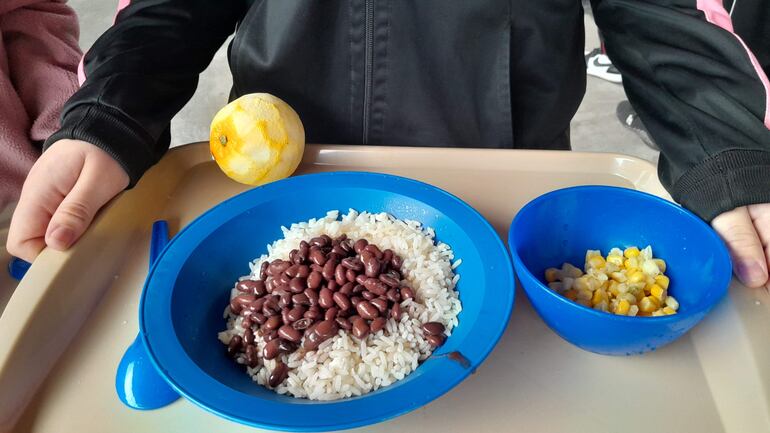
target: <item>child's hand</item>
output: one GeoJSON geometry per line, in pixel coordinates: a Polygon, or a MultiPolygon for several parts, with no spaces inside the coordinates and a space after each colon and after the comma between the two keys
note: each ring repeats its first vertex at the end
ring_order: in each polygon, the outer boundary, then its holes
{"type": "Polygon", "coordinates": [[[770,267],[770,203],[740,207],[720,215],[712,221],[712,226],[725,241],[732,257],[734,271],[741,281],[747,286],[753,288],[765,286],[770,290],[770,280],[768,280],[768,267],[770,267]]]}
{"type": "Polygon", "coordinates": [[[7,248],[9,253],[31,263],[46,245],[57,250],[66,250],[83,234],[100,208],[129,185],[129,177],[120,165],[104,151],[84,141],[72,140],[60,140],[52,145],[33,166],[24,184],[19,202],[13,216],[7,241],[7,248]]]}

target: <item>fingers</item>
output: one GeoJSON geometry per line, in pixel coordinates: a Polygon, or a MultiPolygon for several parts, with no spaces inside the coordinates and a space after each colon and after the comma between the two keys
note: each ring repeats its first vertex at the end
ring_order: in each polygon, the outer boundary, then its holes
{"type": "Polygon", "coordinates": [[[59,250],[66,250],[76,242],[90,225],[96,213],[111,199],[126,187],[129,180],[123,171],[114,160],[101,150],[94,148],[98,152],[88,153],[79,177],[71,190],[56,209],[45,233],[45,242],[49,247],[59,250]]]}
{"type": "Polygon", "coordinates": [[[24,184],[21,195],[10,225],[7,242],[7,249],[9,253],[31,263],[45,246],[44,238],[48,224],[52,215],[76,180],[82,166],[82,161],[70,160],[58,165],[66,170],[56,171],[54,166],[56,162],[44,156],[33,167],[24,184]]]}
{"type": "Polygon", "coordinates": [[[765,285],[768,279],[768,266],[763,245],[755,228],[754,223],[747,207],[740,207],[731,211],[723,213],[712,221],[712,226],[720,235],[726,243],[732,258],[736,275],[747,287],[756,288],[765,285]]]}
{"type": "MultiPolygon", "coordinates": [[[[769,270],[770,268],[770,203],[760,204],[752,205],[748,207],[749,213],[754,223],[754,226],[759,236],[761,242],[764,248],[765,260],[769,270]]],[[[766,283],[766,287],[770,290],[770,278],[766,283]]]]}

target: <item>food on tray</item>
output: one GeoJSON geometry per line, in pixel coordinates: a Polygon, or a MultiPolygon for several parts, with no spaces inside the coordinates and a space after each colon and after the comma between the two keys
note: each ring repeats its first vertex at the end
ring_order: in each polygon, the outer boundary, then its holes
{"type": "Polygon", "coordinates": [[[550,268],[545,271],[545,278],[550,288],[571,300],[585,306],[618,315],[637,316],[659,316],[676,314],[680,303],[672,296],[668,295],[670,280],[665,274],[666,264],[664,260],[654,257],[650,245],[640,251],[638,247],[633,246],[623,250],[614,247],[606,258],[597,250],[587,250],[584,271],[568,263],[564,263],[560,269],[550,268]]]}
{"type": "Polygon", "coordinates": [[[329,212],[326,217],[294,224],[289,228],[283,228],[283,238],[268,246],[268,253],[251,263],[252,273],[236,283],[225,311],[227,329],[218,335],[229,353],[256,382],[274,389],[278,393],[318,400],[330,400],[364,394],[404,378],[444,342],[456,324],[461,307],[455,286],[459,278],[454,272],[460,261],[453,262],[453,252],[447,244],[434,242],[435,232],[414,221],[402,221],[384,213],[374,214],[352,211],[340,218],[337,211],[329,212]]]}
{"type": "Polygon", "coordinates": [[[233,101],[220,110],[213,119],[210,132],[210,150],[213,157],[224,173],[232,179],[245,184],[258,185],[288,177],[295,171],[301,160],[304,150],[305,138],[303,126],[296,112],[282,100],[269,94],[258,93],[245,95],[233,101]]]}

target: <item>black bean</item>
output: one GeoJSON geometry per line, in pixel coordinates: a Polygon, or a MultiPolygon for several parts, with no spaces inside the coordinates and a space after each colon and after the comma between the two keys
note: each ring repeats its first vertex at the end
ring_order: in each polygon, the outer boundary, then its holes
{"type": "Polygon", "coordinates": [[[284,323],[292,323],[302,318],[306,310],[302,305],[295,305],[289,312],[286,318],[284,318],[284,323]]]}
{"type": "Polygon", "coordinates": [[[369,242],[365,239],[360,239],[355,242],[354,246],[354,250],[357,254],[361,254],[361,252],[365,249],[369,242]]]}
{"type": "Polygon", "coordinates": [[[291,310],[289,307],[286,307],[282,308],[281,313],[282,322],[286,324],[291,323],[291,321],[289,317],[289,314],[291,310]]]}
{"type": "Polygon", "coordinates": [[[266,261],[261,264],[259,278],[264,281],[267,277],[267,271],[269,266],[269,262],[266,261]]]}
{"type": "Polygon", "coordinates": [[[289,325],[285,325],[278,329],[278,333],[279,337],[292,342],[298,342],[302,339],[302,334],[296,329],[289,325]]]}
{"type": "Polygon", "coordinates": [[[335,254],[336,254],[341,257],[346,257],[348,254],[348,252],[339,245],[337,245],[332,248],[332,252],[335,254]]]}
{"type": "Polygon", "coordinates": [[[279,361],[276,366],[271,373],[268,379],[268,385],[272,388],[274,388],[281,384],[288,376],[289,368],[285,363],[279,361]]]}
{"type": "Polygon", "coordinates": [[[320,266],[316,264],[311,264],[310,267],[311,272],[314,271],[319,273],[320,274],[322,272],[323,266],[320,266]]]}
{"type": "Polygon", "coordinates": [[[292,296],[292,301],[294,304],[301,305],[310,305],[310,303],[308,297],[304,293],[300,293],[292,296]]]}
{"type": "Polygon", "coordinates": [[[370,303],[376,307],[379,311],[381,314],[386,312],[386,311],[388,307],[388,301],[385,299],[381,298],[377,298],[370,301],[370,303]]]}
{"type": "Polygon", "coordinates": [[[264,297],[257,299],[252,302],[246,307],[248,311],[252,314],[261,311],[267,299],[264,297]]]}
{"type": "Polygon", "coordinates": [[[356,305],[356,310],[360,316],[366,319],[370,320],[376,318],[379,314],[379,310],[372,304],[369,301],[363,300],[356,305]]]}
{"type": "Polygon", "coordinates": [[[278,260],[273,261],[268,268],[268,274],[272,269],[272,273],[271,275],[275,276],[279,276],[285,272],[291,265],[291,263],[286,261],[278,260]]]}
{"type": "Polygon", "coordinates": [[[304,240],[300,245],[299,251],[297,255],[297,259],[298,259],[300,264],[303,264],[307,262],[309,257],[309,245],[304,240]]]}
{"type": "Polygon", "coordinates": [[[318,293],[316,290],[308,288],[304,292],[304,294],[308,297],[309,301],[309,305],[314,306],[318,304],[319,296],[318,298],[318,293]]]}
{"type": "Polygon", "coordinates": [[[399,280],[388,274],[383,274],[379,275],[379,280],[386,284],[388,286],[389,286],[393,288],[397,288],[399,286],[400,282],[399,280]]]}
{"type": "Polygon", "coordinates": [[[383,295],[388,291],[388,286],[377,278],[368,278],[363,284],[366,289],[374,293],[379,296],[383,295]]]}
{"type": "Polygon", "coordinates": [[[267,317],[263,314],[258,312],[251,315],[253,321],[260,325],[264,324],[267,320],[267,317]]]}
{"type": "Polygon", "coordinates": [[[360,317],[352,323],[352,333],[356,338],[363,339],[369,334],[370,328],[366,321],[360,317]]]}
{"type": "Polygon", "coordinates": [[[250,294],[242,294],[238,295],[231,299],[230,303],[230,307],[231,311],[235,314],[239,314],[243,309],[245,307],[256,299],[254,295],[250,294]]]}
{"type": "Polygon", "coordinates": [[[294,264],[288,268],[285,272],[288,276],[292,278],[296,277],[298,272],[299,268],[300,265],[296,264],[294,264]]]}
{"type": "Polygon", "coordinates": [[[325,254],[319,249],[315,249],[310,252],[310,254],[309,258],[312,263],[319,266],[324,266],[327,260],[325,254]]]}
{"type": "Polygon", "coordinates": [[[333,300],[336,304],[341,310],[346,310],[350,308],[351,306],[350,300],[349,300],[348,296],[340,292],[337,292],[333,294],[333,300]]]}
{"type": "Polygon", "coordinates": [[[335,280],[332,280],[327,282],[327,288],[333,292],[338,290],[339,288],[339,286],[335,280]]]}
{"type": "Polygon", "coordinates": [[[377,246],[373,244],[370,244],[366,246],[365,251],[367,251],[374,255],[380,261],[383,257],[383,253],[377,246]]]}
{"type": "Polygon", "coordinates": [[[366,290],[364,286],[360,284],[356,284],[358,285],[354,286],[353,291],[354,294],[361,293],[366,290]]]}
{"type": "Polygon", "coordinates": [[[259,359],[257,354],[258,350],[256,346],[250,343],[246,348],[245,354],[246,358],[246,363],[249,367],[254,368],[258,365],[259,359]]]}
{"type": "Polygon", "coordinates": [[[400,302],[400,291],[394,288],[387,291],[386,295],[387,299],[392,302],[396,303],[400,302]]]}
{"type": "Polygon", "coordinates": [[[323,277],[321,273],[316,271],[312,271],[308,277],[307,281],[307,285],[309,288],[316,289],[320,286],[323,280],[323,277]]]}
{"type": "Polygon", "coordinates": [[[326,311],[324,315],[324,320],[332,320],[336,318],[339,311],[340,310],[336,307],[332,307],[327,310],[326,311]]]}
{"type": "Polygon", "coordinates": [[[323,268],[322,275],[326,280],[330,280],[334,279],[335,275],[334,275],[337,264],[338,263],[334,260],[328,260],[324,266],[323,268]]]}
{"type": "Polygon", "coordinates": [[[351,240],[350,239],[346,239],[342,241],[341,241],[339,245],[349,256],[355,254],[355,252],[353,249],[353,244],[351,240]]]}
{"type": "Polygon", "coordinates": [[[442,335],[445,330],[444,324],[437,322],[426,322],[421,327],[422,331],[427,335],[442,335]]]}
{"type": "Polygon", "coordinates": [[[348,269],[345,274],[346,280],[349,282],[355,282],[356,278],[358,274],[354,270],[350,269],[348,269]]]}
{"type": "Polygon", "coordinates": [[[303,318],[296,321],[291,326],[298,330],[304,330],[308,328],[312,325],[313,321],[313,319],[307,318],[303,318]]]}
{"type": "Polygon", "coordinates": [[[292,295],[291,293],[287,291],[288,292],[284,292],[280,295],[280,299],[278,302],[278,306],[279,308],[283,308],[289,306],[292,302],[292,295]]]}
{"type": "Polygon", "coordinates": [[[376,298],[378,296],[373,293],[365,290],[360,294],[367,300],[371,300],[376,298]]]}
{"type": "Polygon", "coordinates": [[[404,300],[409,299],[413,299],[415,295],[414,296],[414,291],[409,287],[404,286],[400,290],[401,298],[404,300]]]}
{"type": "Polygon", "coordinates": [[[275,359],[280,353],[278,346],[279,344],[279,339],[275,339],[271,340],[264,346],[263,351],[263,357],[268,360],[275,359]]]}
{"type": "Polygon", "coordinates": [[[311,309],[307,311],[306,311],[304,315],[303,316],[304,318],[308,318],[314,321],[319,319],[323,316],[322,315],[319,310],[315,309],[311,309]]]}
{"type": "Polygon", "coordinates": [[[265,342],[268,343],[271,341],[278,339],[277,331],[275,329],[264,334],[263,335],[262,337],[265,342]]]}
{"type": "Polygon", "coordinates": [[[396,321],[400,321],[402,313],[402,309],[400,304],[399,303],[395,303],[391,309],[391,317],[393,317],[396,321]]]}
{"type": "Polygon", "coordinates": [[[346,274],[347,270],[345,267],[340,264],[335,268],[335,280],[339,286],[341,286],[347,282],[347,278],[346,274]]]}
{"type": "Polygon", "coordinates": [[[385,249],[387,250],[383,251],[383,255],[381,259],[384,264],[389,265],[390,265],[393,255],[394,257],[394,252],[390,249],[385,249]]]}
{"type": "Polygon", "coordinates": [[[319,306],[323,308],[330,308],[334,305],[333,292],[327,288],[323,288],[319,294],[319,306]]]}
{"type": "Polygon", "coordinates": [[[227,352],[231,357],[235,357],[242,347],[243,341],[241,336],[236,335],[231,338],[229,343],[227,347],[227,352]]]}
{"type": "Polygon", "coordinates": [[[248,345],[250,345],[254,344],[255,338],[253,331],[249,328],[248,328],[244,330],[243,338],[243,342],[248,345]]]}
{"type": "Polygon", "coordinates": [[[363,285],[364,283],[368,278],[367,276],[363,274],[359,274],[356,278],[356,283],[363,285]]]}
{"type": "Polygon", "coordinates": [[[354,308],[357,307],[358,303],[362,302],[364,299],[358,296],[351,296],[350,299],[351,303],[354,308]]]}
{"type": "Polygon", "coordinates": [[[255,294],[254,291],[254,286],[256,282],[257,281],[249,280],[244,280],[237,282],[235,286],[236,290],[243,293],[251,294],[255,294]]]}
{"type": "Polygon", "coordinates": [[[398,255],[394,253],[390,263],[392,268],[395,270],[400,271],[403,264],[403,259],[398,255]]]}
{"type": "Polygon", "coordinates": [[[372,278],[377,277],[380,273],[381,265],[378,259],[371,254],[369,254],[365,253],[361,255],[361,260],[364,266],[366,276],[372,278]]]}
{"type": "Polygon", "coordinates": [[[343,294],[348,296],[352,294],[354,286],[354,283],[350,282],[348,282],[339,289],[339,292],[343,294]]]}
{"type": "Polygon", "coordinates": [[[289,284],[289,288],[291,292],[296,294],[301,293],[305,290],[307,283],[305,279],[301,277],[297,276],[292,279],[289,284]]]}
{"type": "Polygon", "coordinates": [[[283,353],[288,353],[286,354],[293,352],[298,348],[298,344],[284,339],[279,338],[279,342],[278,347],[280,352],[283,353]]]}
{"type": "Polygon", "coordinates": [[[279,287],[283,285],[288,285],[291,280],[291,277],[284,273],[282,273],[282,274],[276,277],[275,278],[276,281],[279,287]]]}
{"type": "Polygon", "coordinates": [[[263,326],[266,329],[271,331],[276,329],[279,328],[282,322],[282,319],[280,315],[274,315],[268,318],[268,319],[263,326]]]}
{"type": "Polygon", "coordinates": [[[350,331],[352,327],[351,323],[346,318],[342,317],[337,317],[335,320],[339,327],[347,331],[350,331]]]}
{"type": "Polygon", "coordinates": [[[318,334],[324,340],[329,338],[337,334],[339,328],[335,321],[331,320],[324,320],[314,327],[314,332],[318,334]]]}
{"type": "Polygon", "coordinates": [[[385,327],[387,321],[386,319],[382,317],[378,317],[371,322],[370,329],[372,333],[375,333],[379,331],[385,327]]]}
{"type": "Polygon", "coordinates": [[[299,252],[298,249],[294,249],[290,251],[289,258],[289,262],[293,264],[296,264],[297,262],[297,256],[299,252]]]}
{"type": "Polygon", "coordinates": [[[446,336],[442,335],[427,335],[425,338],[428,343],[434,348],[439,347],[444,344],[446,336]]]}

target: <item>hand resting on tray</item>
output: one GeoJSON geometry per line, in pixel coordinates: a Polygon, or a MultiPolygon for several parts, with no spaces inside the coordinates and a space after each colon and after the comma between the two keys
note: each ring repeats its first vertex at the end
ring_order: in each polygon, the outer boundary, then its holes
{"type": "Polygon", "coordinates": [[[120,165],[104,151],[86,142],[66,139],[55,142],[34,164],[24,184],[20,198],[12,219],[7,240],[7,249],[9,253],[31,263],[45,246],[58,250],[66,250],[76,242],[88,227],[97,211],[129,185],[129,177],[120,165]]]}
{"type": "MultiPolygon", "coordinates": [[[[60,140],[48,149],[33,167],[24,185],[20,200],[13,217],[7,243],[9,253],[31,262],[45,246],[60,250],[66,250],[77,241],[89,225],[98,210],[129,185],[129,178],[121,166],[104,151],[86,142],[74,140],[60,140]]],[[[765,286],[769,289],[768,270],[770,266],[770,203],[740,207],[720,215],[712,221],[712,226],[726,242],[733,260],[735,273],[744,284],[753,288],[765,286]]]]}

